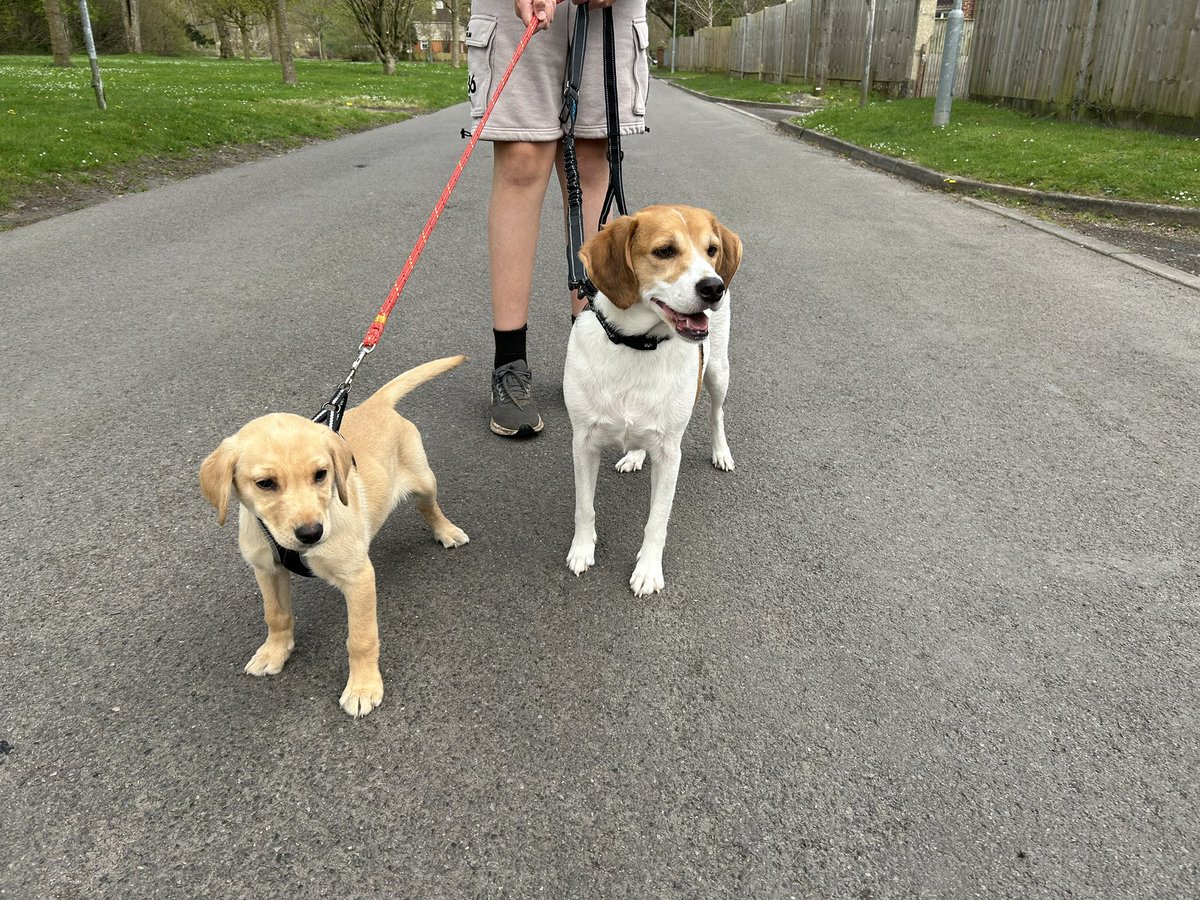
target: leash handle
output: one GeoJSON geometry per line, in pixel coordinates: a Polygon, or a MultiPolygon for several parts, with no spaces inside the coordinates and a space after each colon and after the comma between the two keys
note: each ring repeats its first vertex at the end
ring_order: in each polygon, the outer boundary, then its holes
{"type": "MultiPolygon", "coordinates": [[[[564,127],[563,148],[563,169],[568,202],[567,247],[568,287],[590,301],[598,291],[588,277],[578,254],[584,242],[582,195],[575,145],[575,129],[579,91],[583,73],[588,23],[588,6],[582,5],[577,8],[574,35],[570,45],[563,104],[560,120],[564,127]]],[[[606,155],[609,166],[609,181],[598,222],[600,228],[608,220],[614,206],[618,215],[627,215],[621,167],[623,152],[621,148],[615,53],[615,33],[612,7],[605,7],[602,12],[603,42],[603,69],[607,140],[606,155]]]]}
{"type": "Polygon", "coordinates": [[[535,16],[530,22],[482,115],[448,182],[427,221],[399,276],[389,292],[379,312],[365,334],[361,346],[368,352],[374,348],[381,336],[387,321],[446,205],[516,64],[528,45],[539,24],[535,16]]]}

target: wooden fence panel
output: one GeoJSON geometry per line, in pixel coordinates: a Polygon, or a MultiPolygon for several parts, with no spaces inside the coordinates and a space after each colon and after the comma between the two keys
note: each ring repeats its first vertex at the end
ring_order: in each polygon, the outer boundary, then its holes
{"type": "Polygon", "coordinates": [[[970,94],[982,98],[1016,101],[1066,114],[1082,108],[1118,118],[1187,120],[1200,130],[1200,0],[980,0],[977,7],[976,36],[970,79],[970,94]]]}

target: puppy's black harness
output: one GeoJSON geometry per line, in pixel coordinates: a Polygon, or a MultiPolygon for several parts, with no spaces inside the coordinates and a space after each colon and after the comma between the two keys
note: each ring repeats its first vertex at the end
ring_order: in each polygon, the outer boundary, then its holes
{"type": "Polygon", "coordinates": [[[271,548],[277,562],[293,573],[305,577],[314,577],[314,573],[308,565],[300,552],[281,546],[261,518],[256,518],[271,548]]]}

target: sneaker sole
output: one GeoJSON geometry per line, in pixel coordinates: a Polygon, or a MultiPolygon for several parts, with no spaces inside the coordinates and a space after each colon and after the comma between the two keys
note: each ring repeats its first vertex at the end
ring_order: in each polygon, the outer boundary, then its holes
{"type": "Polygon", "coordinates": [[[529,438],[534,436],[539,433],[544,428],[544,423],[539,416],[538,422],[533,426],[525,424],[520,426],[516,429],[510,429],[500,425],[493,419],[490,423],[490,430],[494,433],[501,436],[517,438],[529,438]]]}

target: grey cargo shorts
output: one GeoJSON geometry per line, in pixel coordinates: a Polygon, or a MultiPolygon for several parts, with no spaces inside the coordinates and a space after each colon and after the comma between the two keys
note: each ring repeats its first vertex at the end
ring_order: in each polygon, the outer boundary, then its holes
{"type": "MultiPolygon", "coordinates": [[[[512,74],[484,129],[481,139],[499,141],[548,141],[561,139],[563,131],[559,121],[569,39],[573,31],[576,9],[571,0],[559,4],[550,30],[534,34],[512,74]]],[[[468,88],[473,125],[478,123],[525,30],[510,0],[474,0],[465,38],[468,50],[468,88]]],[[[620,130],[622,135],[645,132],[644,116],[649,87],[648,40],[645,0],[615,0],[613,5],[620,130]]],[[[603,90],[602,19],[599,10],[590,14],[586,53],[575,132],[578,138],[604,138],[607,133],[603,90]]]]}

